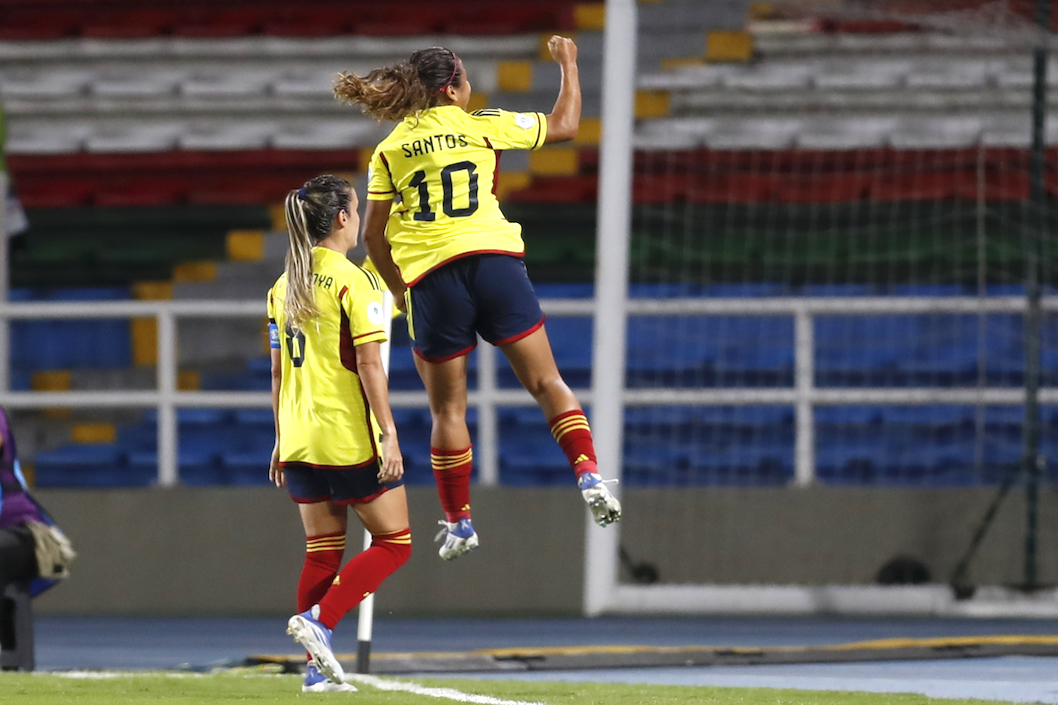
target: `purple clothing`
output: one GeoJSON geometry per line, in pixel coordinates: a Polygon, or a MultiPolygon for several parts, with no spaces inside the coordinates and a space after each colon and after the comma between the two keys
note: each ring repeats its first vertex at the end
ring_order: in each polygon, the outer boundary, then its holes
{"type": "Polygon", "coordinates": [[[14,465],[17,454],[15,443],[6,412],[0,407],[0,436],[4,442],[0,453],[0,528],[23,524],[27,521],[44,522],[43,513],[40,508],[30,497],[15,474],[14,465]]]}

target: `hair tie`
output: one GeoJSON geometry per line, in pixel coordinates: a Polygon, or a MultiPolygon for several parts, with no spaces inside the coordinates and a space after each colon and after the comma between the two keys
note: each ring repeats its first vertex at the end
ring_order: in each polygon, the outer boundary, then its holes
{"type": "Polygon", "coordinates": [[[306,189],[304,187],[297,189],[297,194],[300,199],[304,201],[305,200],[307,200],[307,194],[306,189]]]}
{"type": "Polygon", "coordinates": [[[451,85],[458,72],[458,65],[459,61],[457,56],[453,51],[449,50],[450,53],[453,59],[453,70],[452,74],[446,83],[439,89],[438,89],[437,93],[441,93],[450,85],[451,85]]]}

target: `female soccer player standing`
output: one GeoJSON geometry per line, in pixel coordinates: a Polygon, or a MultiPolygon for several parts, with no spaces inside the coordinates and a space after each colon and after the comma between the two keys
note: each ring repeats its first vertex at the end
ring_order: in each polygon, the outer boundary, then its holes
{"type": "Polygon", "coordinates": [[[345,255],[357,242],[359,223],[357,198],[348,182],[336,176],[319,176],[286,196],[285,211],[289,240],[286,269],[269,292],[268,305],[276,440],[268,475],[277,486],[285,486],[298,506],[306,535],[306,556],[297,588],[298,613],[289,620],[288,631],[312,656],[302,690],[309,693],[356,689],[343,681],[343,669],[331,651],[331,631],[342,617],[407,561],[412,549],[401,453],[390,406],[379,344],[385,340],[382,290],[378,278],[349,261],[345,255]],[[371,546],[351,559],[339,573],[347,529],[347,509],[350,505],[373,538],[371,546]]]}
{"type": "Polygon", "coordinates": [[[559,95],[550,115],[489,109],[466,113],[472,89],[463,62],[448,48],[418,50],[407,61],[372,71],[365,77],[343,73],[333,91],[340,101],[358,105],[373,118],[400,122],[377,147],[372,158],[363,236],[372,260],[394,295],[406,308],[418,369],[428,394],[432,418],[431,461],[445,515],[445,540],[439,552],[442,558],[451,560],[478,546],[479,540],[470,521],[469,480],[472,464],[471,442],[465,419],[467,400],[467,354],[476,346],[477,334],[502,349],[521,383],[535,397],[577,477],[578,484],[596,522],[604,526],[620,519],[621,507],[598,475],[591,431],[579,403],[559,374],[544,327],[543,315],[523,263],[524,246],[519,225],[505,220],[493,191],[500,150],[538,148],[545,144],[573,139],[580,123],[581,101],[576,46],[570,39],[556,36],[548,41],[552,56],[563,70],[559,95]]]}

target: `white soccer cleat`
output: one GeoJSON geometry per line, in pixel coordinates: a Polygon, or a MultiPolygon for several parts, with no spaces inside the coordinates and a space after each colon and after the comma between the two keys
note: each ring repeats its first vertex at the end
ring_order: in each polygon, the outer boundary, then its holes
{"type": "Polygon", "coordinates": [[[319,606],[317,605],[307,611],[289,618],[287,633],[293,636],[296,641],[302,645],[312,658],[312,663],[327,679],[335,684],[344,684],[345,673],[341,665],[333,653],[331,647],[331,630],[318,621],[319,611],[319,606]]]}
{"type": "Polygon", "coordinates": [[[604,481],[599,474],[592,473],[585,473],[580,476],[578,483],[582,495],[592,514],[594,521],[599,525],[604,527],[621,520],[622,509],[619,501],[613,495],[605,485],[609,482],[617,483],[617,480],[604,481]]]}
{"type": "Polygon", "coordinates": [[[437,534],[435,541],[445,540],[439,550],[439,556],[445,560],[453,560],[466,553],[479,547],[479,539],[473,527],[469,518],[464,518],[455,523],[451,523],[442,520],[437,523],[445,527],[437,534]]]}
{"type": "Polygon", "coordinates": [[[358,689],[350,683],[336,683],[329,680],[312,664],[308,664],[306,671],[306,676],[302,686],[302,692],[307,693],[358,692],[358,689]]]}

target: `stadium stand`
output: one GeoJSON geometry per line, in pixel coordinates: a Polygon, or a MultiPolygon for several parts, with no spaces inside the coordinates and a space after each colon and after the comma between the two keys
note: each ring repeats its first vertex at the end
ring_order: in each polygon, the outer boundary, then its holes
{"type": "MultiPolygon", "coordinates": [[[[533,234],[526,260],[545,297],[588,297],[594,257],[602,45],[600,7],[553,0],[531,3],[469,1],[456,10],[423,2],[412,13],[385,3],[238,3],[221,9],[212,3],[114,3],[106,13],[72,11],[68,3],[0,1],[0,93],[10,114],[10,163],[33,223],[33,240],[16,260],[15,282],[25,298],[84,295],[38,291],[45,280],[115,288],[94,291],[95,297],[210,299],[262,296],[282,266],[283,238],[268,208],[296,183],[324,170],[356,175],[385,129],[334,105],[327,91],[336,69],[366,69],[404,56],[428,38],[448,44],[466,60],[481,101],[513,109],[548,109],[557,86],[556,67],[541,55],[540,34],[576,29],[586,98],[583,135],[573,146],[504,156],[504,211],[533,234]]],[[[689,252],[634,234],[632,247],[648,260],[679,261],[689,276],[683,282],[634,282],[631,296],[680,297],[955,295],[969,290],[906,286],[852,270],[846,280],[775,281],[766,266],[796,248],[808,262],[824,262],[827,244],[813,218],[824,203],[835,221],[854,223],[862,203],[885,203],[908,226],[901,240],[877,245],[911,253],[908,269],[950,258],[916,204],[927,204],[945,228],[966,228],[953,202],[980,198],[1016,203],[1029,193],[1024,171],[1029,124],[1015,92],[1030,81],[1029,64],[1000,40],[938,35],[905,25],[826,22],[804,33],[746,33],[746,2],[715,2],[705,18],[693,0],[640,4],[641,34],[636,127],[635,219],[674,199],[696,223],[765,222],[777,202],[795,225],[761,245],[705,237],[689,252]],[[951,104],[982,107],[974,119],[952,117],[951,104]],[[746,280],[729,281],[733,262],[746,280]]],[[[818,477],[829,483],[969,484],[978,465],[992,481],[1017,462],[1021,418],[990,406],[980,421],[992,439],[981,459],[965,440],[977,421],[973,407],[858,407],[818,408],[818,477]],[[871,433],[883,422],[899,429],[894,435],[871,433]],[[911,456],[903,450],[911,441],[929,449],[911,456]]],[[[927,323],[893,315],[844,320],[821,315],[814,326],[818,387],[950,385],[972,382],[982,371],[992,383],[1019,384],[1025,359],[1012,344],[1020,320],[1012,316],[935,316],[927,323]],[[880,329],[895,346],[871,344],[880,329]]],[[[785,407],[690,409],[631,409],[626,420],[627,483],[779,484],[793,475],[792,409],[785,407]],[[659,414],[679,419],[662,443],[644,429],[659,414]]],[[[714,330],[716,343],[689,348],[672,329],[634,318],[629,325],[628,386],[769,387],[793,384],[794,330],[789,317],[686,317],[683,327],[714,330]]],[[[126,321],[83,323],[26,322],[12,376],[16,389],[136,388],[152,385],[151,327],[126,321]],[[58,337],[82,343],[56,347],[58,337]]],[[[146,485],[157,469],[155,419],[148,413],[98,433],[72,419],[66,439],[41,429],[32,441],[37,484],[50,486],[146,485]]],[[[180,412],[180,475],[186,484],[260,484],[271,443],[271,417],[264,412],[180,412]]],[[[200,321],[181,323],[183,388],[265,390],[269,379],[259,322],[200,321]]],[[[569,471],[533,408],[501,411],[501,482],[512,485],[564,484],[569,471]]],[[[590,319],[554,317],[548,323],[559,364],[574,387],[591,383],[590,319]]],[[[417,410],[397,410],[410,482],[430,483],[428,417],[417,410]]],[[[421,388],[401,325],[396,326],[391,385],[398,390],[421,388]]],[[[513,374],[501,363],[500,387],[514,387],[513,374]]]]}

